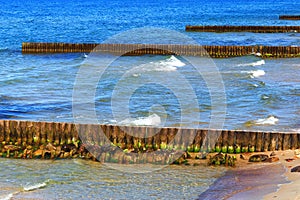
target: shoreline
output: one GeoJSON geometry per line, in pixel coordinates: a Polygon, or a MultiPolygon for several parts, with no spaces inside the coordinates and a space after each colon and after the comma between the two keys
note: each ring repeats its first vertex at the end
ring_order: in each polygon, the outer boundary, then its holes
{"type": "MultiPolygon", "coordinates": [[[[238,159],[236,167],[228,170],[225,175],[216,180],[204,193],[200,194],[198,199],[218,199],[235,200],[244,199],[242,200],[251,199],[266,199],[264,200],[272,199],[289,200],[300,199],[300,173],[292,173],[291,168],[300,165],[300,159],[295,156],[295,150],[287,150],[285,151],[275,151],[276,155],[279,159],[279,161],[271,163],[249,163],[248,160],[244,160],[238,159]],[[286,161],[286,159],[294,159],[291,161],[286,161]]],[[[262,152],[268,155],[273,152],[262,152]]]]}
{"type": "Polygon", "coordinates": [[[287,184],[283,184],[279,186],[278,190],[263,197],[266,199],[294,200],[299,200],[300,198],[300,189],[299,191],[300,185],[300,173],[298,172],[291,172],[292,168],[300,165],[300,159],[294,155],[294,150],[289,150],[284,152],[280,155],[280,160],[282,165],[285,167],[286,171],[284,174],[285,178],[291,182],[287,184]],[[290,162],[287,162],[282,159],[286,159],[287,158],[293,158],[294,160],[290,162]]]}

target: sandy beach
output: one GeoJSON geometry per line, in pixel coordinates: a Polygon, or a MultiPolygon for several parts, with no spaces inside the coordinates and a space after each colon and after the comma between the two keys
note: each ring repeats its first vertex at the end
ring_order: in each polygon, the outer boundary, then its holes
{"type": "MultiPolygon", "coordinates": [[[[290,172],[292,168],[300,165],[300,159],[295,156],[295,150],[288,150],[286,151],[277,151],[275,157],[279,157],[279,161],[271,163],[252,163],[248,162],[248,158],[253,154],[242,154],[245,158],[244,160],[238,157],[237,162],[237,166],[227,171],[225,175],[219,179],[206,191],[199,196],[199,199],[228,199],[233,200],[244,199],[278,199],[291,200],[300,199],[300,173],[294,172],[295,173],[290,172]]],[[[264,154],[269,155],[273,152],[262,152],[264,154]]],[[[254,153],[258,155],[262,153],[254,153]]]]}
{"type": "Polygon", "coordinates": [[[298,172],[291,172],[291,169],[296,166],[300,166],[300,159],[296,157],[293,150],[287,150],[289,151],[279,152],[281,153],[277,155],[280,159],[280,164],[287,170],[284,174],[285,178],[291,183],[284,184],[279,186],[279,188],[277,191],[264,196],[264,199],[268,199],[293,200],[299,200],[300,198],[300,173],[298,172]],[[288,162],[284,160],[289,158],[293,158],[295,160],[288,162]]]}

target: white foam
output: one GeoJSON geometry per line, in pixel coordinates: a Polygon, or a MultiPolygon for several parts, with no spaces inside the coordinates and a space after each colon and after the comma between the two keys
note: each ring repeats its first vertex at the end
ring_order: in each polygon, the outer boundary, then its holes
{"type": "Polygon", "coordinates": [[[260,57],[262,56],[262,54],[258,52],[253,55],[260,57]]]}
{"type": "Polygon", "coordinates": [[[246,72],[252,75],[250,75],[252,79],[253,78],[259,77],[265,75],[265,71],[263,70],[255,70],[253,71],[246,72]]]}
{"type": "Polygon", "coordinates": [[[300,128],[295,128],[290,130],[293,132],[300,133],[300,128]]]}
{"type": "Polygon", "coordinates": [[[11,193],[5,196],[0,196],[0,199],[3,200],[9,200],[13,198],[14,194],[17,194],[15,193],[11,193]]]}
{"type": "Polygon", "coordinates": [[[31,191],[45,187],[47,185],[44,181],[44,183],[40,183],[33,185],[25,186],[23,189],[23,191],[31,191]]]}
{"type": "Polygon", "coordinates": [[[172,55],[171,57],[164,61],[159,62],[164,65],[179,67],[182,67],[186,65],[186,64],[182,62],[174,56],[172,55]]]}
{"type": "Polygon", "coordinates": [[[161,124],[161,119],[157,114],[153,114],[147,117],[142,117],[135,119],[134,118],[126,119],[120,122],[120,124],[124,125],[128,125],[145,126],[157,126],[161,124]]]}
{"type": "Polygon", "coordinates": [[[254,124],[261,125],[272,125],[276,124],[279,120],[279,119],[273,116],[269,116],[269,117],[263,119],[259,119],[254,121],[256,123],[254,124]]]}
{"type": "Polygon", "coordinates": [[[153,71],[164,72],[168,72],[175,71],[178,69],[174,66],[167,66],[161,65],[157,65],[153,67],[153,71]]]}
{"type": "Polygon", "coordinates": [[[152,71],[165,72],[169,72],[176,71],[178,67],[182,67],[186,65],[186,64],[182,62],[174,56],[172,55],[171,57],[164,60],[159,61],[151,62],[138,66],[134,72],[133,76],[139,75],[141,71],[152,71]]]}
{"type": "Polygon", "coordinates": [[[265,61],[264,60],[260,60],[258,61],[244,64],[240,64],[237,66],[260,66],[265,64],[265,61]]]}
{"type": "Polygon", "coordinates": [[[139,77],[140,75],[141,74],[135,73],[131,75],[134,77],[139,77]]]}
{"type": "Polygon", "coordinates": [[[265,63],[265,61],[263,60],[259,60],[261,61],[254,62],[250,65],[254,66],[258,66],[266,64],[265,63]]]}

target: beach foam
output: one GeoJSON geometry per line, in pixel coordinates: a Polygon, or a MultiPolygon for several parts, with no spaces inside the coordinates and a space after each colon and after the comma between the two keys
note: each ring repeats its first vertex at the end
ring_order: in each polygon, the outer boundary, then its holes
{"type": "Polygon", "coordinates": [[[140,117],[135,119],[133,118],[126,119],[120,122],[119,124],[126,125],[144,126],[157,126],[161,124],[161,119],[157,114],[153,114],[146,117],[140,117]]]}
{"type": "Polygon", "coordinates": [[[253,70],[255,71],[250,71],[246,73],[251,74],[251,76],[250,74],[251,78],[255,78],[265,75],[265,71],[263,70],[253,70]]]}
{"type": "Polygon", "coordinates": [[[258,125],[272,125],[276,124],[279,120],[279,119],[273,116],[269,116],[269,117],[262,119],[255,120],[254,123],[258,125]]]}
{"type": "Polygon", "coordinates": [[[2,196],[0,196],[0,199],[3,200],[9,200],[13,198],[14,194],[17,194],[15,193],[10,193],[10,194],[2,196]]]}
{"type": "Polygon", "coordinates": [[[240,64],[237,66],[260,66],[265,64],[265,61],[264,60],[260,60],[258,61],[244,64],[240,64]]]}
{"type": "Polygon", "coordinates": [[[46,187],[47,183],[45,182],[41,183],[36,184],[23,187],[23,191],[31,191],[46,187]]]}
{"type": "Polygon", "coordinates": [[[172,54],[172,56],[164,61],[161,61],[160,64],[169,66],[182,67],[186,65],[186,64],[181,61],[174,56],[172,54]]]}
{"type": "Polygon", "coordinates": [[[179,59],[172,55],[172,56],[164,60],[159,61],[151,62],[145,64],[139,65],[141,66],[136,67],[135,74],[134,72],[133,76],[139,76],[141,71],[152,71],[165,72],[169,72],[176,71],[178,67],[182,67],[186,65],[186,64],[179,60],[179,59]]]}

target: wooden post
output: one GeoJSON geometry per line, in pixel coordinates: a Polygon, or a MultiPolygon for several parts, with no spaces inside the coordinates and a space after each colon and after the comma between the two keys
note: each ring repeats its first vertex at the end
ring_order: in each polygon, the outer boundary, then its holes
{"type": "Polygon", "coordinates": [[[290,136],[291,137],[290,144],[290,149],[294,150],[295,149],[299,148],[298,138],[298,134],[296,133],[291,133],[290,136]]]}
{"type": "Polygon", "coordinates": [[[177,130],[173,128],[168,128],[167,141],[167,147],[169,150],[173,150],[174,148],[174,140],[176,136],[177,132],[177,130]]]}
{"type": "Polygon", "coordinates": [[[158,135],[159,135],[159,140],[158,138],[159,143],[158,148],[163,150],[167,149],[167,145],[168,143],[167,139],[168,129],[166,128],[161,128],[158,135]]]}
{"type": "Polygon", "coordinates": [[[227,148],[228,144],[227,145],[228,138],[227,140],[228,136],[227,131],[222,131],[221,135],[219,137],[216,142],[214,150],[216,152],[224,152],[222,151],[226,149],[226,153],[227,152],[227,148]]]}
{"type": "Polygon", "coordinates": [[[146,150],[149,151],[153,150],[153,146],[154,148],[153,143],[154,141],[153,140],[155,133],[154,134],[154,129],[151,127],[145,127],[146,131],[145,146],[146,150]]]}
{"type": "Polygon", "coordinates": [[[268,151],[269,150],[270,142],[270,133],[269,132],[265,132],[264,135],[263,151],[268,151]]]}
{"type": "Polygon", "coordinates": [[[270,133],[270,141],[269,150],[271,151],[275,151],[277,146],[278,136],[278,134],[276,133],[270,133]]]}
{"type": "Polygon", "coordinates": [[[284,134],[280,133],[278,135],[278,141],[277,139],[278,148],[277,146],[278,150],[283,150],[283,140],[284,134]]]}
{"type": "Polygon", "coordinates": [[[4,140],[5,142],[5,121],[4,120],[0,120],[0,142],[1,144],[4,140]]]}
{"type": "Polygon", "coordinates": [[[126,127],[125,125],[124,130],[126,134],[126,149],[131,150],[133,149],[133,137],[131,133],[131,127],[127,126],[126,127]]]}
{"type": "Polygon", "coordinates": [[[33,129],[34,131],[33,123],[31,121],[27,121],[26,124],[26,128],[27,140],[27,144],[32,145],[33,139],[33,129]]]}
{"type": "Polygon", "coordinates": [[[209,140],[208,137],[209,137],[208,134],[208,130],[203,129],[202,131],[201,129],[201,138],[203,138],[203,139],[201,147],[201,152],[207,152],[207,154],[209,150],[208,145],[209,140]]]}
{"type": "Polygon", "coordinates": [[[290,149],[291,135],[288,133],[287,133],[283,135],[283,150],[287,150],[290,149]]]}
{"type": "Polygon", "coordinates": [[[256,152],[262,152],[264,148],[264,133],[262,132],[257,132],[256,135],[256,141],[255,148],[256,152]]]}
{"type": "Polygon", "coordinates": [[[203,138],[201,136],[201,130],[197,130],[196,133],[194,141],[194,152],[199,152],[201,150],[201,146],[203,141],[203,138]]]}
{"type": "Polygon", "coordinates": [[[11,141],[10,130],[10,121],[5,120],[4,122],[4,126],[5,138],[6,143],[9,143],[11,141]]]}
{"type": "Polygon", "coordinates": [[[254,131],[250,132],[249,133],[249,139],[250,137],[249,144],[249,152],[253,152],[251,153],[255,152],[256,140],[256,132],[252,132],[254,131]]]}
{"type": "Polygon", "coordinates": [[[8,121],[9,127],[10,137],[10,141],[12,144],[16,144],[15,143],[17,140],[17,136],[16,132],[17,122],[15,121],[8,121]]]}
{"type": "Polygon", "coordinates": [[[62,127],[61,123],[53,123],[50,122],[46,123],[46,124],[48,132],[49,133],[53,133],[54,143],[54,145],[60,145],[60,139],[63,129],[62,131],[62,127]]]}

